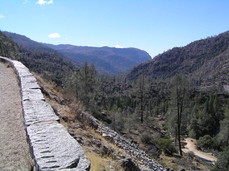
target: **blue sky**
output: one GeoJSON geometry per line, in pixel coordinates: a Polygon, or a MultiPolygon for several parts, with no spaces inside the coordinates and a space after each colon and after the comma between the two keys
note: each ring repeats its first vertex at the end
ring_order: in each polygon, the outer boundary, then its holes
{"type": "Polygon", "coordinates": [[[184,46],[190,42],[218,34],[229,30],[229,0],[0,0],[0,30],[13,32],[24,35],[36,41],[55,44],[71,44],[83,46],[95,46],[99,47],[103,46],[118,47],[134,47],[142,49],[148,52],[152,57],[174,47],[184,46]]]}

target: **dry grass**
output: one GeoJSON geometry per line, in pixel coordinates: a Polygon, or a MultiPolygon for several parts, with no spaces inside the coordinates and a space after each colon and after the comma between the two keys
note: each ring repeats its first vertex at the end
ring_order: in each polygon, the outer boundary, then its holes
{"type": "Polygon", "coordinates": [[[209,171],[210,169],[210,165],[205,165],[207,164],[195,159],[192,159],[187,155],[185,153],[183,157],[179,157],[178,154],[176,158],[176,156],[167,156],[163,154],[161,155],[160,156],[160,163],[164,166],[168,168],[173,168],[174,170],[178,170],[182,168],[183,168],[187,171],[201,170],[205,171],[209,171]]]}
{"type": "Polygon", "coordinates": [[[103,158],[97,154],[92,152],[87,152],[85,151],[86,156],[87,156],[91,163],[91,167],[90,171],[109,171],[110,169],[110,165],[111,161],[109,159],[103,158]]]}
{"type": "Polygon", "coordinates": [[[174,157],[164,156],[166,155],[162,155],[160,156],[161,162],[161,163],[164,167],[165,166],[169,168],[173,168],[174,170],[178,170],[179,169],[176,163],[174,163],[174,157]]]}

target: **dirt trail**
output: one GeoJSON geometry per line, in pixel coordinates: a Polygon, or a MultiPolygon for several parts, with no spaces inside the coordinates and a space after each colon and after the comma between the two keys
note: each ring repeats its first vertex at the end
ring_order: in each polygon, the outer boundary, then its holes
{"type": "Polygon", "coordinates": [[[186,138],[184,142],[186,143],[188,144],[186,144],[184,149],[181,150],[186,153],[187,153],[191,151],[197,156],[204,159],[209,161],[214,162],[218,159],[211,154],[213,153],[208,153],[201,151],[197,149],[197,143],[195,139],[190,138],[186,138]]]}
{"type": "Polygon", "coordinates": [[[0,62],[0,170],[18,170],[24,171],[31,170],[33,163],[29,151],[29,146],[26,140],[26,135],[25,128],[23,124],[23,120],[22,109],[21,104],[20,89],[17,82],[16,76],[12,68],[6,66],[8,65],[0,62]]]}

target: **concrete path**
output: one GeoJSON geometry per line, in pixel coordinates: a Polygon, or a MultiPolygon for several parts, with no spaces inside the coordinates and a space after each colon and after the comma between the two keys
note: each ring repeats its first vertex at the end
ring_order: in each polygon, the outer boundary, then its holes
{"type": "Polygon", "coordinates": [[[33,163],[29,151],[29,146],[26,140],[26,135],[25,128],[23,124],[23,120],[21,103],[20,90],[17,80],[16,75],[11,67],[7,67],[7,64],[0,63],[0,169],[5,171],[10,170],[18,171],[16,170],[28,171],[32,169],[33,163]]]}

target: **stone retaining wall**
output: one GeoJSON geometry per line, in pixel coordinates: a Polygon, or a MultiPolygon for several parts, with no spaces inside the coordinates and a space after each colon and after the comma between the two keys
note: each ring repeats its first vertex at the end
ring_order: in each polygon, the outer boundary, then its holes
{"type": "Polygon", "coordinates": [[[36,164],[37,170],[54,170],[77,171],[86,171],[90,170],[90,162],[86,157],[81,147],[78,143],[67,131],[59,122],[59,117],[55,113],[50,105],[46,102],[38,84],[37,83],[36,79],[22,63],[18,61],[8,59],[4,57],[0,57],[0,61],[9,63],[14,69],[18,77],[21,89],[22,105],[25,125],[28,139],[33,157],[36,164]]]}

